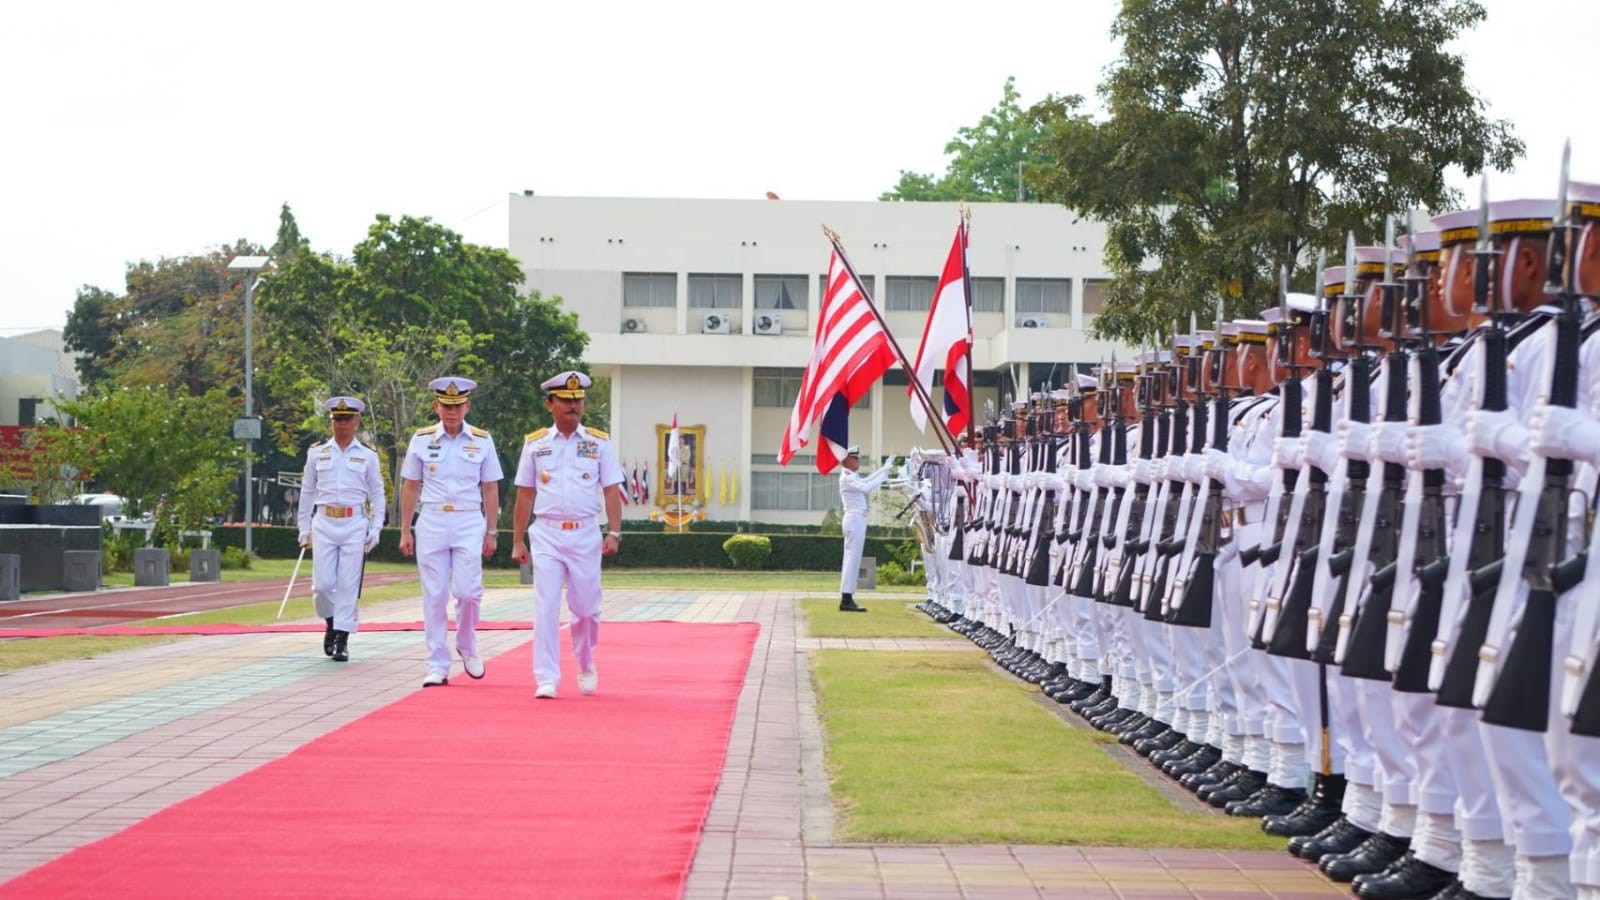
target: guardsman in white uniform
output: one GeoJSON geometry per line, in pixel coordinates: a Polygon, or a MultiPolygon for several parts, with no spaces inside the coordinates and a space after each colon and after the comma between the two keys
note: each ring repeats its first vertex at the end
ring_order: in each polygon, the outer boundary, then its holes
{"type": "Polygon", "coordinates": [[[844,541],[840,585],[841,596],[840,611],[865,612],[866,608],[856,603],[853,596],[856,587],[866,534],[866,514],[869,495],[887,479],[892,470],[886,457],[884,465],[869,476],[860,476],[859,446],[853,445],[848,448],[841,465],[839,488],[843,510],[842,527],[844,541]]]}
{"type": "Polygon", "coordinates": [[[571,616],[571,639],[581,693],[592,694],[599,684],[594,656],[601,622],[601,557],[617,553],[620,545],[622,471],[614,444],[606,432],[582,425],[585,390],[592,382],[586,374],[568,370],[542,383],[555,428],[541,428],[526,436],[514,481],[518,489],[513,516],[513,561],[520,564],[531,560],[534,578],[534,642],[533,671],[538,699],[555,698],[560,678],[559,618],[563,583],[571,616]],[[595,521],[604,508],[606,531],[602,534],[595,521]]]}
{"type": "Polygon", "coordinates": [[[424,687],[447,685],[451,659],[448,644],[448,598],[453,594],[457,600],[457,648],[468,676],[482,678],[486,669],[476,650],[476,630],[483,591],[482,559],[494,553],[499,509],[498,483],[504,475],[490,434],[465,422],[475,381],[459,377],[441,377],[430,382],[438,424],[417,430],[411,439],[402,467],[401,529],[400,548],[402,554],[416,553],[421,581],[428,664],[424,687]],[[415,515],[415,540],[411,530],[415,515]]]}
{"type": "Polygon", "coordinates": [[[313,548],[313,596],[317,614],[325,620],[324,653],[339,662],[348,661],[348,636],[358,629],[358,601],[365,555],[376,545],[385,519],[385,493],[377,452],[354,439],[366,404],[354,397],[337,396],[323,404],[329,412],[333,437],[309,448],[303,474],[298,511],[299,545],[313,548]]]}

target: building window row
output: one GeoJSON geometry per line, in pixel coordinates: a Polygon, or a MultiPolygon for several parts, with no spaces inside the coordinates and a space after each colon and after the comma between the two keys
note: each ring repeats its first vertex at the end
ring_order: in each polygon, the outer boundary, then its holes
{"type": "Polygon", "coordinates": [[[796,511],[825,511],[839,505],[838,476],[801,471],[756,471],[751,473],[750,500],[752,509],[796,511]]]}
{"type": "MultiPolygon", "coordinates": [[[[792,409],[798,397],[804,370],[799,368],[755,367],[752,371],[752,402],[754,407],[792,409]]],[[[871,392],[861,397],[852,407],[858,410],[871,408],[871,392]]]]}
{"type": "MultiPolygon", "coordinates": [[[[1017,278],[1014,286],[1018,314],[1069,314],[1071,310],[1072,279],[1017,278]]],[[[811,279],[803,275],[757,275],[753,278],[753,308],[760,310],[801,310],[809,308],[811,279]]],[[[697,309],[739,309],[742,305],[742,276],[735,274],[689,274],[688,279],[689,308],[697,309]]],[[[677,275],[670,273],[623,273],[623,306],[629,308],[670,308],[676,305],[677,275]]],[[[936,278],[916,276],[885,276],[882,307],[886,312],[930,310],[937,285],[936,278]]],[[[975,276],[971,281],[973,311],[979,313],[999,313],[1004,311],[1004,278],[975,276]]],[[[1098,313],[1102,281],[1085,282],[1085,313],[1098,313]]],[[[873,275],[859,276],[869,287],[873,285],[873,275]]]]}

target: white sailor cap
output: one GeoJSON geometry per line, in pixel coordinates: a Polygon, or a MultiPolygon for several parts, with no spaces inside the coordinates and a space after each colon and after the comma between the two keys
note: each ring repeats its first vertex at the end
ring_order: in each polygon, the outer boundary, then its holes
{"type": "Polygon", "coordinates": [[[1345,265],[1325,267],[1323,274],[1323,287],[1324,295],[1336,295],[1342,293],[1347,275],[1345,265]]]}
{"type": "Polygon", "coordinates": [[[1237,341],[1246,344],[1265,344],[1270,331],[1269,322],[1264,319],[1256,319],[1252,320],[1235,320],[1232,324],[1236,329],[1237,341]]]}
{"type": "Polygon", "coordinates": [[[1384,277],[1397,268],[1403,267],[1405,257],[1397,250],[1390,251],[1380,246],[1357,246],[1355,249],[1356,277],[1384,277]],[[1388,270],[1384,265],[1386,258],[1388,262],[1388,270]]]}
{"type": "Polygon", "coordinates": [[[1436,229],[1419,230],[1415,235],[1402,235],[1396,240],[1402,250],[1412,251],[1420,258],[1426,258],[1425,254],[1434,253],[1433,259],[1437,259],[1437,253],[1440,247],[1440,235],[1436,229]]]}
{"type": "Polygon", "coordinates": [[[1081,373],[1077,375],[1077,384],[1080,392],[1093,392],[1097,390],[1099,383],[1097,378],[1093,375],[1081,373]]]}
{"type": "Polygon", "coordinates": [[[1568,203],[1569,213],[1575,220],[1600,220],[1600,183],[1570,181],[1568,187],[1568,203]]]}
{"type": "Polygon", "coordinates": [[[366,406],[363,401],[351,396],[336,396],[325,401],[323,405],[333,418],[341,418],[359,415],[365,411],[366,406]]]}
{"type": "Polygon", "coordinates": [[[845,452],[845,457],[859,457],[860,453],[859,445],[850,445],[845,452]]]}
{"type": "Polygon", "coordinates": [[[585,395],[585,389],[592,385],[592,380],[586,374],[573,370],[569,370],[554,376],[541,383],[541,387],[545,390],[548,396],[565,399],[583,399],[585,395]]]}
{"type": "Polygon", "coordinates": [[[460,405],[469,401],[471,392],[477,387],[477,382],[471,379],[454,376],[436,378],[429,382],[429,387],[434,391],[436,401],[443,405],[449,406],[460,405]]]}
{"type": "Polygon", "coordinates": [[[1489,209],[1490,237],[1511,236],[1525,234],[1547,234],[1553,226],[1556,204],[1553,199],[1517,199],[1491,202],[1489,209]]]}
{"type": "Polygon", "coordinates": [[[1479,236],[1479,211],[1475,208],[1468,208],[1445,213],[1432,217],[1431,223],[1437,231],[1441,247],[1467,242],[1476,242],[1479,236]]]}

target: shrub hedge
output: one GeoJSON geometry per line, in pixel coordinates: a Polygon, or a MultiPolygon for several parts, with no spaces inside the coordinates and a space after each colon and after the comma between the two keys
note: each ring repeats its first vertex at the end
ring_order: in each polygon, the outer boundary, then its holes
{"type": "MultiPolygon", "coordinates": [[[[624,532],[619,555],[605,558],[605,565],[626,568],[696,568],[729,569],[734,566],[723,546],[732,533],[703,530],[706,523],[700,523],[693,532],[669,533],[658,530],[624,532]]],[[[838,570],[842,556],[842,543],[839,537],[796,533],[767,533],[773,550],[762,568],[772,570],[838,570]]],[[[264,526],[252,528],[252,548],[259,558],[294,558],[299,552],[296,527],[264,526]]],[[[905,559],[908,552],[915,554],[915,543],[900,538],[867,537],[863,554],[884,561],[905,559]]],[[[399,529],[386,527],[369,558],[375,561],[406,562],[413,558],[401,556],[398,549],[399,529]]],[[[222,549],[244,546],[243,526],[215,526],[212,538],[213,546],[222,549]]],[[[495,555],[485,562],[486,568],[516,568],[510,559],[511,533],[501,530],[495,555]]]]}

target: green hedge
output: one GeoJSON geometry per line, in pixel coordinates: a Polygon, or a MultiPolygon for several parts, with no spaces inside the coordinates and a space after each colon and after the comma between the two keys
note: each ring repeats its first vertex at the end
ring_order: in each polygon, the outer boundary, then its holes
{"type": "MultiPolygon", "coordinates": [[[[653,529],[649,531],[624,531],[620,555],[606,558],[605,565],[627,568],[698,568],[731,569],[732,563],[722,546],[732,533],[698,530],[672,534],[653,529]]],[[[840,537],[809,534],[769,534],[773,550],[764,567],[771,570],[837,570],[843,557],[840,537]]],[[[256,555],[263,558],[293,558],[298,554],[297,529],[283,526],[259,526],[252,528],[252,545],[256,555]]],[[[907,540],[867,537],[863,555],[876,557],[880,562],[907,558],[907,540]]],[[[398,552],[398,528],[386,528],[369,558],[376,561],[403,562],[412,560],[398,552]]],[[[221,526],[213,529],[212,544],[217,548],[243,547],[243,526],[221,526]]],[[[496,554],[484,563],[488,568],[516,568],[510,560],[511,538],[509,531],[501,531],[496,554]]],[[[916,553],[912,541],[910,553],[916,553]]]]}

